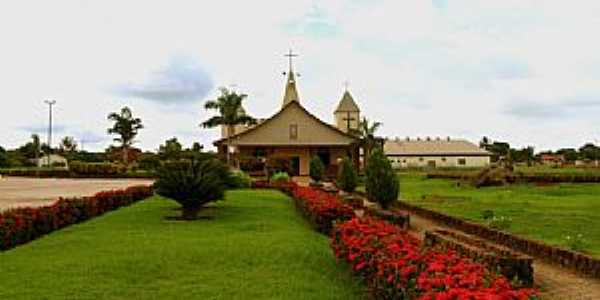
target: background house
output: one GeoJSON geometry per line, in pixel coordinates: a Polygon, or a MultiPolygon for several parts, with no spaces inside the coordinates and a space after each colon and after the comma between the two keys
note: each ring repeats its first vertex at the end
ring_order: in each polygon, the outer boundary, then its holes
{"type": "Polygon", "coordinates": [[[391,162],[394,168],[451,167],[465,168],[484,167],[490,164],[491,153],[466,140],[458,140],[447,138],[422,138],[413,139],[407,138],[402,140],[400,139],[386,140],[384,144],[384,152],[391,162]]]}

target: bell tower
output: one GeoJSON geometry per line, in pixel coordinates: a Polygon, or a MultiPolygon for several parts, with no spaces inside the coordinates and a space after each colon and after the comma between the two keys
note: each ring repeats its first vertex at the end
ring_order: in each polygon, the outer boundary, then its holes
{"type": "Polygon", "coordinates": [[[354,129],[358,129],[359,124],[360,120],[360,110],[358,106],[350,93],[346,83],[346,88],[342,97],[334,113],[335,121],[337,128],[347,133],[354,129]]]}

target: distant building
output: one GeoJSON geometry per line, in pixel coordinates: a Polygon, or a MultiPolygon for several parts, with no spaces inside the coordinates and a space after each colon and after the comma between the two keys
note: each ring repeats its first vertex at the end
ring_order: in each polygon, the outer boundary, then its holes
{"type": "Polygon", "coordinates": [[[55,154],[51,154],[49,155],[44,155],[37,159],[38,160],[34,159],[31,161],[38,167],[44,167],[48,166],[53,167],[59,167],[68,168],[68,162],[66,158],[60,155],[55,154]]]}
{"type": "Polygon", "coordinates": [[[540,160],[542,164],[547,165],[563,165],[566,161],[565,157],[564,155],[556,154],[544,154],[540,156],[540,160]]]}
{"type": "Polygon", "coordinates": [[[484,167],[488,166],[490,162],[491,153],[466,140],[458,140],[447,138],[443,139],[439,138],[411,139],[410,138],[402,139],[386,140],[384,144],[384,151],[391,162],[394,168],[450,167],[465,168],[484,167]]]}

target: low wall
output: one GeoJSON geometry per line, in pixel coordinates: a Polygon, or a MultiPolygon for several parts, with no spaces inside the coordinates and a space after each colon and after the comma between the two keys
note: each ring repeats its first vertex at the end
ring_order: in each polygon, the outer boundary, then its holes
{"type": "Polygon", "coordinates": [[[492,229],[486,226],[468,221],[407,203],[402,201],[398,201],[393,205],[396,207],[426,218],[431,219],[452,228],[492,241],[496,243],[535,257],[551,263],[559,265],[589,276],[600,278],[600,259],[594,258],[590,256],[553,246],[548,245],[542,242],[531,240],[508,233],[492,229]]]}

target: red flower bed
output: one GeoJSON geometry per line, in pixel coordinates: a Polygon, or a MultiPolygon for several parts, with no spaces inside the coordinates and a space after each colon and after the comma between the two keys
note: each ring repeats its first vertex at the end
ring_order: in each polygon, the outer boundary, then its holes
{"type": "Polygon", "coordinates": [[[144,199],[153,195],[153,188],[149,186],[138,186],[121,190],[101,192],[91,197],[86,197],[66,199],[60,199],[52,205],[35,208],[30,207],[13,209],[0,213],[0,250],[6,250],[35,239],[43,235],[62,228],[72,224],[78,223],[116,209],[144,199]]]}
{"type": "Polygon", "coordinates": [[[346,261],[352,265],[354,271],[365,278],[374,296],[379,299],[480,299],[510,300],[515,299],[535,299],[536,291],[532,289],[516,289],[503,277],[489,271],[482,265],[461,257],[451,251],[444,253],[429,249],[423,249],[417,239],[411,236],[405,231],[384,221],[373,219],[355,219],[335,227],[332,240],[332,246],[337,257],[346,261]]]}
{"type": "Polygon", "coordinates": [[[294,199],[297,209],[308,218],[310,219],[318,231],[327,234],[331,232],[333,225],[336,221],[344,221],[349,220],[354,216],[354,212],[351,206],[346,204],[337,196],[312,187],[307,187],[295,186],[292,190],[292,195],[294,199]]]}

